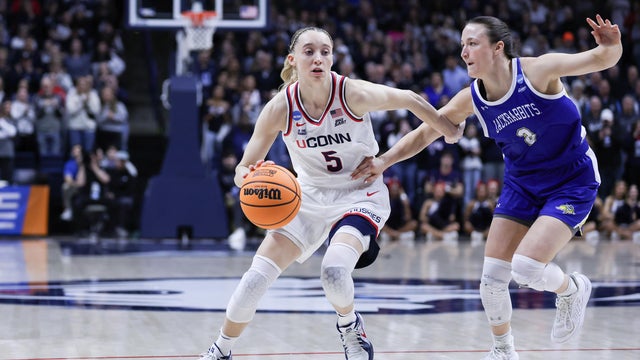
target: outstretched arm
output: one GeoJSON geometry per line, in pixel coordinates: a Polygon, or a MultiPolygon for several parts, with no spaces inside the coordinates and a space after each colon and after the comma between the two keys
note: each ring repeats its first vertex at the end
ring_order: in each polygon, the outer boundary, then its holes
{"type": "MultiPolygon", "coordinates": [[[[352,174],[353,179],[364,178],[364,182],[371,182],[379,176],[389,167],[396,163],[407,159],[417,154],[442,135],[432,127],[424,123],[404,136],[385,153],[377,157],[371,157],[365,158],[352,174]]],[[[469,88],[465,88],[453,97],[447,104],[437,111],[437,116],[442,119],[450,123],[458,124],[454,138],[460,138],[464,130],[464,126],[466,118],[473,113],[471,93],[469,88]]]]}
{"type": "Polygon", "coordinates": [[[558,79],[567,76],[577,76],[607,69],[615,65],[621,57],[623,49],[621,41],[621,34],[617,24],[612,24],[609,20],[597,15],[595,21],[588,17],[587,22],[592,28],[591,32],[598,46],[592,49],[574,54],[560,53],[550,53],[535,57],[521,59],[528,78],[533,82],[535,88],[545,92],[551,87],[557,86],[558,79]]]}
{"type": "Polygon", "coordinates": [[[446,118],[441,116],[431,104],[424,98],[413,91],[398,89],[384,85],[374,83],[363,80],[350,79],[346,87],[347,102],[350,108],[355,114],[360,115],[369,112],[383,110],[407,109],[428,125],[436,130],[447,138],[448,142],[452,142],[458,133],[457,123],[452,123],[446,118]]]}

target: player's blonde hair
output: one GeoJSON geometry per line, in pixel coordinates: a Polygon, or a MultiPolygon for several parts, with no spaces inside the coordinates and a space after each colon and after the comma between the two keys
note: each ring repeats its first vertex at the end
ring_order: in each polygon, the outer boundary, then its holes
{"type": "MultiPolygon", "coordinates": [[[[281,71],[280,76],[283,81],[283,83],[279,89],[284,89],[289,85],[297,81],[298,77],[294,67],[289,64],[287,57],[285,57],[283,69],[281,71]]],[[[308,31],[317,31],[325,34],[330,40],[333,46],[333,40],[330,34],[325,30],[321,28],[315,27],[304,27],[296,31],[291,38],[291,40],[288,51],[292,54],[300,36],[302,34],[308,31]]]]}

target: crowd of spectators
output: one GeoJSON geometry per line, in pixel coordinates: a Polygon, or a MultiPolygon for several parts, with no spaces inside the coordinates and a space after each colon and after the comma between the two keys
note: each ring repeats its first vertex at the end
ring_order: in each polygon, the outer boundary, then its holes
{"type": "MultiPolygon", "coordinates": [[[[203,164],[222,181],[236,237],[255,230],[237,208],[237,189],[228,181],[230,172],[242,155],[260,110],[282,83],[279,77],[291,35],[302,26],[319,26],[334,36],[334,70],[344,75],[418,92],[438,108],[471,81],[459,56],[460,31],[466,20],[478,15],[495,15],[508,23],[519,40],[521,56],[535,56],[548,52],[577,52],[595,46],[584,19],[599,13],[620,25],[625,52],[618,66],[600,73],[564,79],[566,89],[581,111],[589,141],[599,161],[602,183],[600,194],[602,209],[595,209],[590,223],[597,232],[617,239],[638,236],[637,186],[640,182],[640,76],[640,0],[616,1],[489,0],[409,1],[331,0],[322,2],[270,1],[269,25],[266,29],[243,31],[217,29],[213,49],[195,52],[188,71],[198,78],[203,90],[201,154],[203,164]],[[616,201],[605,201],[616,192],[617,183],[624,182],[624,192],[616,195],[616,201]],[[617,208],[624,208],[625,214],[616,215],[617,208]]],[[[120,81],[125,71],[122,14],[116,2],[104,0],[0,0],[0,179],[13,183],[15,155],[32,154],[36,161],[55,156],[70,160],[66,188],[81,187],[65,194],[62,219],[81,221],[80,194],[92,194],[86,173],[78,180],[79,169],[106,170],[108,153],[133,169],[126,152],[129,138],[128,99],[120,81]]],[[[393,186],[402,214],[396,218],[395,229],[414,229],[417,238],[454,239],[458,233],[480,239],[486,234],[487,210],[491,210],[499,193],[504,166],[499,148],[482,134],[482,128],[472,116],[460,143],[452,145],[439,139],[415,157],[394,166],[384,175],[393,186]]],[[[421,122],[407,111],[372,112],[371,119],[382,152],[421,122]]],[[[267,156],[278,164],[290,166],[284,143],[277,140],[267,156]]],[[[123,227],[122,217],[131,216],[110,210],[114,228],[123,227]]],[[[115,185],[102,180],[103,193],[115,196],[115,185]]],[[[118,209],[113,200],[108,209],[118,209]]]]}
{"type": "Polygon", "coordinates": [[[63,213],[53,215],[82,227],[86,194],[95,195],[96,183],[90,174],[108,175],[98,177],[113,205],[107,211],[114,228],[122,235],[127,221],[122,220],[122,210],[117,207],[132,195],[122,188],[121,162],[128,160],[127,148],[129,123],[126,93],[120,86],[120,79],[127,67],[123,59],[124,47],[120,32],[122,14],[116,2],[99,0],[2,0],[0,4],[0,133],[0,177],[6,185],[41,181],[43,176],[56,177],[49,184],[61,183],[63,213]],[[113,152],[113,161],[97,161],[99,154],[113,152]],[[19,177],[17,169],[27,167],[31,176],[19,177]],[[57,169],[48,168],[46,164],[59,164],[57,169]]]}
{"type": "MultiPolygon", "coordinates": [[[[595,46],[584,19],[599,13],[620,25],[625,49],[623,58],[616,67],[596,74],[563,79],[566,89],[582,113],[588,139],[598,158],[602,178],[601,201],[610,194],[616,181],[634,184],[640,183],[640,81],[637,76],[640,57],[640,1],[579,1],[507,0],[479,1],[359,1],[338,0],[310,4],[291,1],[272,1],[269,28],[263,31],[234,32],[221,29],[215,33],[214,50],[196,53],[191,71],[211,90],[202,109],[203,129],[203,161],[215,171],[221,169],[221,159],[225,158],[225,168],[232,157],[239,160],[260,109],[280,86],[279,74],[291,35],[297,29],[304,26],[320,26],[334,36],[334,70],[345,75],[419,92],[436,107],[442,106],[460,89],[471,82],[459,55],[460,32],[466,20],[478,15],[494,15],[506,21],[514,31],[522,56],[537,56],[547,52],[578,52],[595,46]]],[[[402,212],[384,237],[398,238],[398,229],[416,228],[416,237],[455,240],[459,234],[467,235],[479,242],[486,235],[487,221],[499,194],[504,166],[501,153],[493,141],[484,137],[477,120],[470,117],[462,140],[453,146],[439,139],[415,157],[394,166],[385,174],[386,180],[408,198],[409,212],[399,200],[397,208],[402,212]]],[[[371,113],[381,152],[421,122],[408,111],[371,113]]],[[[636,203],[627,218],[636,220],[636,225],[624,225],[626,230],[601,225],[606,219],[598,218],[597,230],[608,236],[632,237],[640,214],[636,203]]],[[[288,160],[281,144],[277,141],[268,157],[287,167],[288,160]]],[[[250,223],[234,220],[232,229],[250,229],[250,223]]]]}

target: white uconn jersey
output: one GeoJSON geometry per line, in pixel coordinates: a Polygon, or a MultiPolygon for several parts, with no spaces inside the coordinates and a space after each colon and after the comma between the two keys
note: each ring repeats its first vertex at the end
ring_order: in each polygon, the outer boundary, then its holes
{"type": "Polygon", "coordinates": [[[331,94],[327,105],[320,118],[315,119],[310,116],[305,109],[299,93],[299,86],[297,82],[290,85],[285,89],[289,109],[287,126],[282,136],[290,154],[293,166],[298,175],[298,180],[302,184],[320,187],[335,188],[353,188],[363,184],[361,179],[355,181],[349,176],[366,156],[376,156],[379,150],[369,115],[359,117],[353,114],[348,107],[345,100],[345,86],[348,78],[331,72],[331,94]]]}

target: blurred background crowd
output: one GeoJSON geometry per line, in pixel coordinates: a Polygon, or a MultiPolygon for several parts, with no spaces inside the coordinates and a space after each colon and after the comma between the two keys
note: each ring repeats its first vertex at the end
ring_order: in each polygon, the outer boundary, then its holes
{"type": "MultiPolygon", "coordinates": [[[[281,84],[280,74],[291,35],[302,26],[319,26],[331,33],[334,41],[334,70],[341,74],[418,92],[438,109],[471,81],[460,58],[460,32],[467,20],[478,15],[495,15],[509,24],[518,40],[521,56],[536,56],[549,52],[578,52],[596,46],[585,19],[599,13],[620,26],[624,47],[623,58],[615,68],[585,76],[565,78],[565,87],[582,114],[586,135],[598,158],[602,183],[599,200],[584,230],[587,240],[640,238],[640,208],[637,201],[640,176],[640,1],[475,0],[419,1],[327,0],[322,2],[270,1],[268,28],[257,31],[216,31],[213,49],[194,52],[188,69],[203,86],[200,139],[201,159],[210,176],[219,179],[229,211],[232,238],[242,244],[257,231],[244,219],[237,203],[237,189],[233,184],[234,168],[242,154],[260,110],[281,84]]],[[[169,65],[161,61],[171,49],[157,45],[174,35],[129,30],[123,22],[124,1],[103,0],[0,0],[0,178],[7,184],[47,183],[51,186],[52,232],[77,234],[92,228],[94,210],[108,215],[104,231],[126,238],[135,234],[146,179],[159,169],[149,166],[161,162],[164,149],[161,140],[148,147],[149,132],[162,139],[165,125],[157,87],[169,65]],[[140,47],[155,55],[140,60],[140,47]],[[156,130],[144,130],[150,122],[156,130]]],[[[411,243],[418,240],[456,242],[460,235],[479,245],[484,239],[501,186],[503,166],[500,150],[486,137],[475,118],[469,118],[462,141],[452,145],[438,139],[417,156],[392,167],[385,175],[392,199],[392,215],[379,240],[384,243],[411,243]]],[[[407,111],[371,113],[381,151],[385,151],[421,121],[407,111]]],[[[283,143],[277,141],[268,157],[283,166],[291,166],[283,143]]]]}

